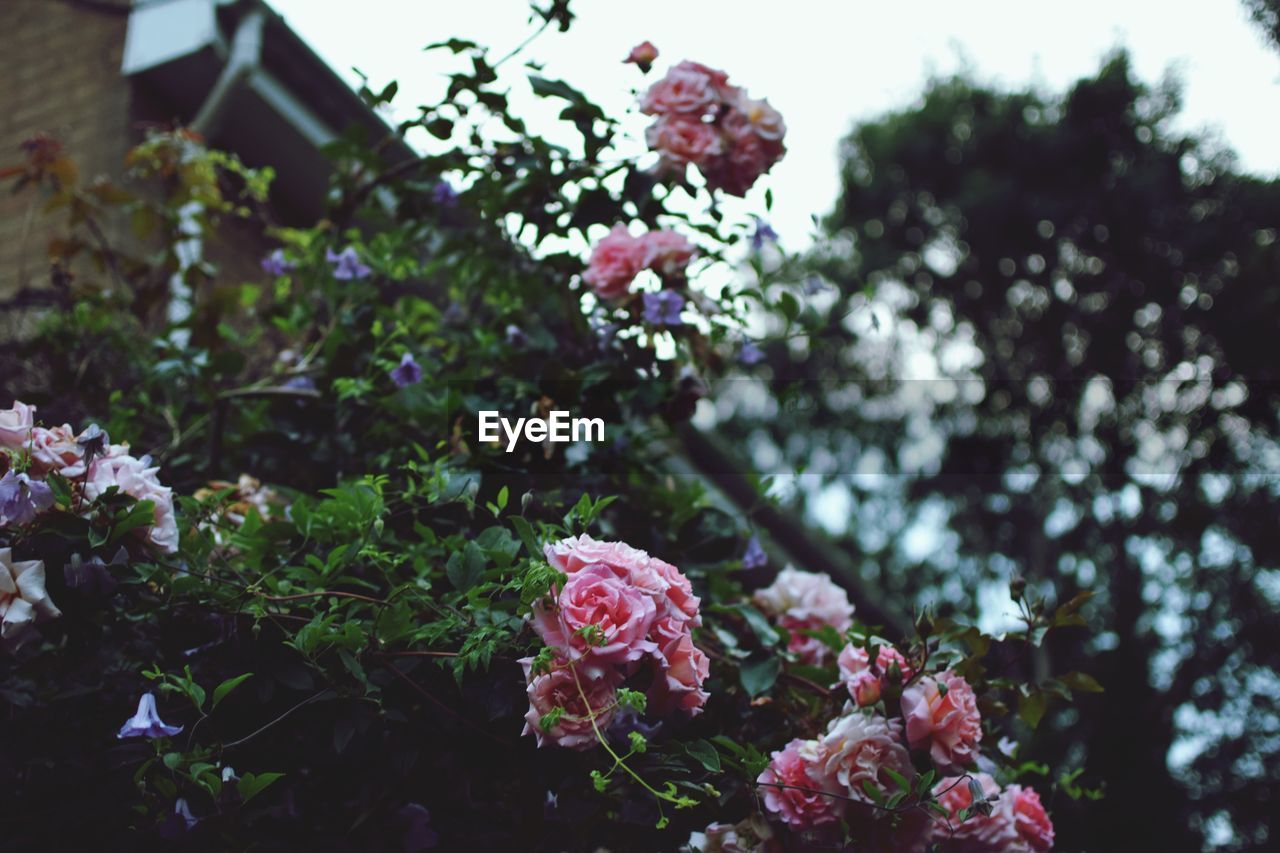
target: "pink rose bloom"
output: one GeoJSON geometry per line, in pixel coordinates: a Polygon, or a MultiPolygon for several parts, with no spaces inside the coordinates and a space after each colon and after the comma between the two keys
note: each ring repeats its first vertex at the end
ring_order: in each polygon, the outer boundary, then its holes
{"type": "Polygon", "coordinates": [[[679,114],[701,116],[721,100],[727,87],[727,76],[722,72],[714,70],[695,62],[685,61],[671,68],[662,79],[655,82],[641,100],[641,112],[651,115],[679,114]]]}
{"type": "Polygon", "coordinates": [[[890,769],[910,779],[914,772],[908,751],[903,743],[902,725],[898,720],[890,720],[881,715],[856,710],[831,721],[826,735],[819,739],[819,771],[837,783],[851,797],[869,803],[874,803],[863,787],[863,782],[868,782],[889,797],[899,789],[885,770],[890,769]]]}
{"type": "Polygon", "coordinates": [[[693,644],[691,633],[686,630],[661,647],[658,671],[649,693],[648,707],[656,713],[665,714],[673,710],[679,710],[692,716],[699,715],[709,696],[701,687],[709,675],[709,662],[705,654],[693,644]]]}
{"type": "Polygon", "coordinates": [[[651,558],[649,566],[666,585],[664,593],[664,612],[674,614],[678,619],[688,620],[690,625],[695,626],[702,625],[699,613],[700,599],[693,594],[691,582],[678,568],[657,558],[651,558]]]}
{"type": "Polygon", "coordinates": [[[535,676],[531,673],[533,657],[519,660],[524,669],[530,706],[522,735],[535,734],[539,747],[551,744],[578,750],[588,749],[599,743],[596,728],[603,732],[612,720],[616,707],[616,674],[610,670],[593,679],[579,669],[576,675],[571,665],[559,660],[551,671],[535,676]],[[556,708],[564,709],[559,719],[548,731],[541,728],[541,718],[556,708]]]}
{"type": "Polygon", "coordinates": [[[665,277],[681,275],[694,256],[695,248],[685,237],[671,230],[663,229],[647,233],[643,238],[645,247],[645,266],[665,277]]]}
{"type": "Polygon", "coordinates": [[[796,655],[799,662],[806,665],[820,667],[825,665],[831,653],[831,649],[824,641],[803,632],[823,629],[826,623],[815,617],[803,619],[785,615],[777,619],[778,626],[787,630],[789,634],[788,651],[796,655]]]}
{"type": "Polygon", "coordinates": [[[870,665],[867,650],[849,643],[841,652],[837,660],[842,684],[846,685],[852,699],[860,706],[872,705],[879,700],[883,686],[888,685],[888,672],[891,665],[896,663],[901,674],[901,682],[906,683],[914,674],[901,654],[891,646],[880,645],[875,666],[870,665]]]}
{"type": "Polygon", "coordinates": [[[671,611],[695,625],[701,624],[698,614],[699,599],[693,595],[689,580],[674,566],[621,542],[600,542],[585,534],[577,537],[571,537],[544,547],[544,555],[551,566],[570,576],[588,566],[606,565],[616,576],[653,597],[659,616],[671,611]]]}
{"type": "Polygon", "coordinates": [[[162,486],[157,476],[159,467],[150,465],[150,456],[138,459],[123,453],[121,446],[113,446],[112,451],[119,455],[107,455],[95,459],[85,483],[85,498],[94,501],[114,485],[121,492],[141,501],[151,501],[154,505],[154,523],[146,532],[146,539],[164,553],[174,553],[178,550],[179,536],[171,487],[162,486]]]}
{"type": "Polygon", "coordinates": [[[724,151],[723,135],[717,127],[698,118],[680,115],[671,115],[662,117],[646,130],[646,141],[649,147],[661,155],[663,168],[683,174],[684,167],[691,163],[701,166],[720,156],[724,151]]]}
{"type": "Polygon", "coordinates": [[[732,106],[756,135],[764,141],[779,142],[784,138],[786,131],[785,122],[779,113],[764,99],[753,99],[747,96],[745,92],[739,92],[732,106]]]}
{"type": "Polygon", "coordinates": [[[10,409],[0,410],[0,449],[19,450],[27,444],[34,426],[34,415],[36,408],[16,400],[10,409]]]}
{"type": "Polygon", "coordinates": [[[595,678],[607,667],[601,665],[632,662],[658,649],[647,637],[656,615],[656,608],[652,597],[621,578],[605,564],[592,564],[569,576],[554,605],[539,601],[534,608],[534,627],[545,643],[573,660],[588,659],[580,669],[595,678]],[[599,643],[591,643],[582,631],[596,625],[599,643]]]}
{"type": "Polygon", "coordinates": [[[51,428],[36,427],[31,430],[29,447],[32,463],[30,472],[41,477],[55,471],[69,478],[76,478],[84,475],[83,450],[76,442],[76,434],[68,424],[51,428]]]}
{"type": "Polygon", "coordinates": [[[1044,808],[1038,793],[1034,790],[1017,785],[1010,785],[1002,796],[1002,801],[1007,799],[1011,808],[1015,826],[1018,834],[1031,849],[1040,853],[1051,850],[1055,835],[1052,823],[1044,808]]]}
{"type": "Polygon", "coordinates": [[[805,828],[836,821],[843,812],[845,801],[841,799],[834,780],[824,774],[819,767],[820,748],[816,740],[793,739],[784,749],[772,753],[770,763],[757,779],[766,809],[791,826],[797,828],[805,828]]]}
{"type": "Polygon", "coordinates": [[[716,160],[702,168],[708,187],[721,190],[729,195],[744,197],[757,180],[765,173],[771,164],[763,142],[754,133],[733,139],[727,155],[716,160]]]}
{"type": "Polygon", "coordinates": [[[686,847],[704,853],[770,853],[781,850],[780,842],[775,838],[772,829],[766,820],[758,814],[753,814],[736,824],[712,823],[701,833],[692,833],[686,847]]]}
{"type": "Polygon", "coordinates": [[[835,584],[827,574],[804,572],[788,566],[779,573],[771,585],[756,591],[754,598],[757,605],[768,614],[777,617],[787,616],[797,620],[817,619],[821,623],[830,625],[840,632],[846,631],[851,625],[854,608],[843,589],[835,584]]]}
{"type": "Polygon", "coordinates": [[[632,568],[647,565],[650,558],[647,553],[620,542],[602,542],[585,534],[576,537],[572,537],[544,546],[544,556],[553,567],[567,575],[571,575],[590,565],[600,563],[621,569],[619,575],[627,575],[632,568]]]}
{"type": "Polygon", "coordinates": [[[593,247],[583,278],[602,299],[616,299],[625,295],[634,278],[645,266],[646,247],[644,241],[631,235],[624,224],[616,224],[609,233],[593,247]]]}
{"type": "Polygon", "coordinates": [[[659,55],[659,51],[651,42],[646,40],[632,48],[624,62],[635,64],[640,67],[642,71],[647,71],[659,55]]]}
{"type": "Polygon", "coordinates": [[[991,815],[974,813],[961,823],[958,813],[974,804],[969,779],[960,776],[944,778],[935,785],[934,794],[939,804],[949,812],[948,821],[938,820],[931,826],[930,837],[949,853],[989,853],[994,850],[1003,853],[1029,853],[1029,849],[1019,838],[1012,815],[1011,800],[1002,794],[998,784],[986,773],[970,774],[978,783],[992,806],[991,815]]]}
{"type": "Polygon", "coordinates": [[[908,741],[913,749],[927,747],[934,762],[940,771],[955,773],[972,763],[977,754],[977,745],[982,737],[981,720],[973,690],[964,678],[947,671],[935,676],[925,676],[904,689],[901,701],[903,718],[906,722],[908,741]]]}

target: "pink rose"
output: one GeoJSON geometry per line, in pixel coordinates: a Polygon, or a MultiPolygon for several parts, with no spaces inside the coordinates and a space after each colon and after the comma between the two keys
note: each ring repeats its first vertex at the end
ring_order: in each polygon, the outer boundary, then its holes
{"type": "Polygon", "coordinates": [[[524,669],[530,706],[525,716],[526,724],[522,734],[535,734],[539,747],[550,744],[578,750],[588,749],[599,743],[596,730],[603,732],[608,726],[615,712],[617,676],[611,669],[593,678],[563,661],[558,661],[549,672],[531,675],[533,657],[519,660],[524,669]],[[541,719],[557,708],[563,709],[557,721],[546,730],[541,727],[541,719]]]}
{"type": "Polygon", "coordinates": [[[846,631],[851,625],[854,608],[849,602],[845,591],[834,583],[827,574],[804,572],[787,566],[777,576],[771,585],[756,591],[754,598],[757,605],[767,613],[775,617],[788,616],[798,620],[816,619],[825,624],[830,625],[840,632],[846,631]]]}
{"type": "Polygon", "coordinates": [[[638,660],[645,654],[657,651],[657,646],[646,638],[656,615],[656,608],[652,597],[620,577],[605,564],[592,564],[569,576],[554,605],[539,601],[534,608],[534,627],[546,644],[560,651],[573,660],[587,659],[581,670],[597,677],[605,668],[603,664],[625,663],[638,660]]]}
{"type": "Polygon", "coordinates": [[[706,853],[773,853],[781,850],[780,842],[775,838],[772,828],[762,816],[757,813],[749,816],[736,824],[712,823],[701,833],[692,833],[686,848],[706,853]]]}
{"type": "Polygon", "coordinates": [[[667,585],[664,592],[665,604],[665,612],[673,613],[680,619],[688,620],[690,625],[697,626],[702,624],[699,613],[700,599],[692,593],[692,584],[687,577],[674,566],[657,558],[651,558],[650,567],[667,585]]]}
{"type": "Polygon", "coordinates": [[[121,492],[141,501],[151,501],[154,505],[154,523],[146,532],[146,538],[162,552],[171,554],[178,550],[179,536],[171,487],[163,487],[158,478],[159,466],[151,466],[149,456],[138,459],[123,453],[123,446],[112,446],[108,454],[93,461],[92,468],[85,480],[85,498],[94,501],[114,485],[121,492]]]}
{"type": "Polygon", "coordinates": [[[641,100],[641,112],[650,115],[682,114],[701,116],[721,100],[727,89],[727,76],[722,72],[714,70],[695,62],[685,61],[671,68],[663,78],[654,83],[641,100]]]}
{"type": "Polygon", "coordinates": [[[691,163],[701,166],[720,156],[724,150],[723,135],[717,127],[698,118],[681,115],[670,115],[662,117],[646,130],[646,141],[649,147],[661,155],[663,168],[683,174],[685,166],[691,163]]]}
{"type": "Polygon", "coordinates": [[[34,415],[36,408],[16,400],[10,409],[0,410],[0,449],[19,450],[27,444],[34,426],[34,415]]]}
{"type": "Polygon", "coordinates": [[[867,649],[849,644],[841,652],[837,660],[842,684],[846,685],[851,697],[860,706],[872,705],[879,700],[883,686],[889,684],[888,675],[891,665],[896,664],[900,672],[900,682],[905,684],[914,674],[901,654],[891,646],[880,645],[875,666],[870,665],[867,649]]]}
{"type": "Polygon", "coordinates": [[[588,566],[606,565],[616,576],[653,597],[659,617],[668,612],[673,612],[682,619],[690,619],[695,626],[701,624],[698,614],[699,599],[693,595],[690,581],[674,566],[621,542],[600,542],[585,534],[577,537],[571,537],[544,547],[544,554],[551,565],[569,576],[588,566]]]}
{"type": "Polygon", "coordinates": [[[801,664],[819,667],[825,665],[832,652],[826,642],[805,632],[819,630],[827,625],[820,618],[812,617],[801,619],[786,614],[777,620],[777,624],[789,632],[788,651],[796,655],[801,664]]]}
{"type": "Polygon", "coordinates": [[[76,442],[76,435],[68,424],[51,428],[36,427],[31,430],[29,448],[32,462],[31,473],[42,476],[55,471],[69,478],[76,478],[84,475],[83,450],[76,442]]]}
{"type": "Polygon", "coordinates": [[[982,737],[981,720],[973,690],[964,678],[947,671],[936,676],[925,676],[904,689],[901,700],[902,714],[906,722],[908,741],[913,749],[927,747],[934,762],[940,771],[954,773],[971,764],[977,755],[977,745],[982,737]]]}
{"type": "Polygon", "coordinates": [[[694,246],[683,236],[673,231],[664,229],[647,233],[643,238],[645,247],[645,266],[665,277],[681,275],[694,256],[695,252],[694,246]]]}
{"type": "Polygon", "coordinates": [[[732,102],[732,107],[758,137],[767,142],[779,142],[784,138],[786,131],[785,122],[779,113],[765,99],[753,99],[747,96],[745,92],[739,92],[737,98],[732,102]]]}
{"type": "Polygon", "coordinates": [[[960,776],[944,778],[934,786],[934,794],[938,804],[948,811],[949,819],[936,821],[931,828],[930,834],[933,841],[950,853],[987,853],[994,850],[1003,853],[1027,853],[1028,849],[1020,840],[1013,820],[1010,800],[1003,796],[997,783],[987,773],[976,773],[967,778],[960,776]],[[970,780],[976,781],[992,808],[989,816],[976,811],[963,821],[959,819],[960,812],[973,805],[973,796],[970,787],[970,780]]]}
{"type": "Polygon", "coordinates": [[[835,821],[840,817],[844,806],[835,782],[821,771],[819,766],[820,748],[816,740],[793,739],[783,750],[772,752],[770,765],[756,779],[766,808],[792,827],[805,828],[835,821]]]}
{"type": "Polygon", "coordinates": [[[630,52],[623,63],[629,63],[636,64],[643,72],[647,72],[649,68],[657,58],[659,54],[658,50],[651,42],[646,40],[632,48],[630,52]]]}
{"type": "Polygon", "coordinates": [[[821,773],[838,783],[848,796],[869,803],[875,802],[865,791],[864,782],[876,787],[888,797],[899,789],[887,773],[886,768],[911,779],[914,772],[909,754],[902,741],[902,726],[898,720],[890,720],[881,715],[856,710],[831,721],[826,735],[819,739],[819,760],[817,765],[821,773]]]}
{"type": "Polygon", "coordinates": [[[649,708],[659,714],[666,714],[673,710],[680,710],[692,716],[699,714],[708,697],[702,686],[709,674],[709,662],[705,654],[693,644],[691,634],[686,630],[661,647],[658,671],[649,694],[649,708]]]}
{"type": "Polygon", "coordinates": [[[624,225],[616,224],[608,235],[601,239],[593,248],[583,278],[602,299],[616,299],[625,295],[631,282],[645,266],[646,247],[643,240],[632,236],[624,225]]]}
{"type": "Polygon", "coordinates": [[[1017,785],[1010,785],[1002,796],[1002,801],[1007,799],[1010,804],[1017,833],[1030,848],[1038,853],[1051,850],[1055,835],[1052,823],[1044,808],[1038,793],[1034,790],[1017,785]]]}

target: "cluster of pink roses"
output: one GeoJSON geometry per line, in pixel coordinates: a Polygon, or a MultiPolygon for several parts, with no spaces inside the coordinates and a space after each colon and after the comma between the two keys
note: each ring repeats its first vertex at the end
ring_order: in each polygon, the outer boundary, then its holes
{"type": "Polygon", "coordinates": [[[771,168],[784,154],[783,138],[786,130],[782,116],[764,100],[751,99],[741,87],[731,86],[725,73],[691,61],[684,61],[673,67],[646,92],[641,101],[641,112],[658,118],[647,132],[647,144],[660,153],[660,170],[682,177],[691,163],[701,171],[709,188],[743,197],[757,179],[771,168]]]}
{"type": "Polygon", "coordinates": [[[27,469],[14,478],[21,478],[27,490],[47,489],[42,482],[51,473],[57,473],[71,481],[81,483],[86,504],[92,502],[113,488],[138,500],[152,501],[154,508],[154,524],[144,529],[147,540],[165,554],[177,552],[179,535],[171,489],[161,485],[157,476],[159,468],[151,464],[150,457],[136,458],[128,454],[128,444],[108,444],[106,434],[94,427],[78,434],[68,425],[45,428],[34,423],[35,407],[16,401],[11,409],[0,410],[0,458],[11,473],[20,460],[26,459],[27,469]]]}
{"type": "Polygon", "coordinates": [[[851,626],[854,609],[845,591],[834,583],[827,574],[801,571],[789,566],[780,571],[771,585],[756,591],[754,601],[761,609],[790,634],[789,651],[797,655],[801,663],[813,666],[825,665],[831,650],[821,639],[802,632],[819,630],[828,625],[841,635],[851,626]]]}
{"type": "Polygon", "coordinates": [[[583,278],[602,299],[617,300],[627,295],[632,282],[641,271],[651,269],[664,279],[683,278],[686,268],[695,255],[695,248],[685,237],[673,231],[664,229],[633,236],[624,224],[616,224],[609,233],[594,246],[583,278]]]}
{"type": "Polygon", "coordinates": [[[523,659],[530,703],[524,733],[536,735],[539,745],[550,743],[574,749],[590,749],[611,722],[618,706],[617,689],[649,663],[653,678],[647,694],[647,708],[661,715],[676,710],[692,715],[699,714],[708,697],[702,686],[710,671],[706,655],[693,644],[691,629],[701,623],[698,600],[688,579],[675,566],[620,542],[599,542],[585,535],[560,541],[545,547],[547,561],[568,577],[553,599],[536,604],[532,625],[553,653],[553,663],[546,672],[534,672],[534,658],[523,659]]]}
{"type": "Polygon", "coordinates": [[[1032,789],[1014,784],[1002,789],[988,773],[975,773],[970,778],[954,777],[941,780],[933,789],[937,802],[949,812],[948,821],[933,824],[928,833],[943,850],[959,853],[994,851],[1002,853],[1038,853],[1052,849],[1055,835],[1053,825],[1037,793],[1032,789]],[[989,814],[975,813],[963,821],[959,821],[959,813],[973,805],[973,793],[969,784],[970,779],[975,779],[991,809],[989,814]]]}
{"type": "MultiPolygon", "coordinates": [[[[967,773],[977,762],[982,730],[976,695],[966,679],[954,672],[920,673],[904,655],[887,643],[872,650],[848,643],[836,657],[841,683],[851,699],[821,737],[793,740],[771,756],[771,762],[757,779],[767,811],[794,828],[808,828],[845,821],[863,824],[870,837],[886,834],[874,821],[884,812],[866,807],[882,803],[900,789],[895,777],[913,778],[912,750],[927,754],[938,773],[951,775],[934,789],[941,804],[955,816],[971,804],[969,790],[967,773]],[[882,699],[890,688],[900,688],[900,718],[887,709],[882,699]],[[870,796],[869,787],[883,796],[870,796]]],[[[903,825],[888,834],[890,850],[923,849],[928,842],[954,851],[1025,853],[1050,849],[1054,830],[1035,792],[1014,785],[1002,792],[986,774],[979,774],[993,812],[962,822],[963,831],[954,831],[957,820],[903,825]]],[[[828,660],[831,649],[811,633],[829,626],[843,636],[852,624],[853,609],[844,591],[825,574],[804,572],[788,567],[768,586],[755,592],[754,602],[791,636],[789,648],[803,664],[822,667],[828,660]]]]}

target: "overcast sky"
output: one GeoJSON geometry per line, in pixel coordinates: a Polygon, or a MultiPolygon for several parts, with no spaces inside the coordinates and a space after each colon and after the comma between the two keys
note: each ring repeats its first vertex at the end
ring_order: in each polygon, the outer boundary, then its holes
{"type": "MultiPolygon", "coordinates": [[[[634,43],[649,39],[662,51],[656,71],[687,57],[726,70],[733,81],[777,106],[788,122],[787,157],[755,191],[771,186],[776,200],[772,220],[788,249],[806,245],[812,215],[827,213],[837,194],[836,143],[855,122],[914,101],[928,77],[969,67],[979,78],[1013,88],[1033,85],[1057,91],[1097,69],[1102,56],[1119,44],[1129,48],[1141,79],[1153,82],[1171,70],[1185,82],[1184,128],[1211,128],[1235,149],[1247,170],[1271,176],[1280,174],[1280,146],[1275,139],[1280,107],[1280,53],[1265,46],[1238,0],[1207,0],[1172,4],[1165,0],[1079,0],[1069,3],[1028,0],[899,0],[893,3],[858,0],[649,0],[639,3],[574,0],[578,17],[568,35],[548,30],[522,57],[546,63],[546,75],[568,80],[617,116],[633,105],[633,89],[646,84],[635,69],[620,62],[634,43]]],[[[375,86],[399,80],[398,114],[414,115],[416,105],[438,97],[449,58],[420,50],[429,42],[457,36],[489,45],[500,56],[530,33],[527,0],[363,0],[359,4],[292,0],[268,0],[306,41],[348,80],[357,81],[353,66],[368,74],[375,86]]],[[[553,115],[525,96],[522,63],[510,62],[503,71],[511,79],[516,110],[532,116],[536,130],[544,130],[553,115]]],[[[627,126],[639,139],[647,118],[631,113],[627,126]]],[[[758,194],[737,209],[740,213],[763,211],[758,194]]]]}

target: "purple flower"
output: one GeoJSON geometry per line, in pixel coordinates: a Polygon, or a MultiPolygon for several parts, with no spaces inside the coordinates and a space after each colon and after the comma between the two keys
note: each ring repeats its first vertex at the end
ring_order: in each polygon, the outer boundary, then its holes
{"type": "Polygon", "coordinates": [[[9,471],[0,480],[0,526],[29,524],[40,512],[52,507],[54,500],[51,488],[43,482],[33,480],[26,474],[9,471]]]}
{"type": "Polygon", "coordinates": [[[763,247],[766,242],[776,242],[778,239],[778,235],[774,229],[766,222],[758,217],[756,217],[754,230],[750,237],[750,240],[753,251],[759,252],[763,247]]]}
{"type": "Polygon", "coordinates": [[[408,853],[416,853],[437,847],[439,836],[432,827],[430,813],[423,805],[411,801],[394,813],[402,831],[402,849],[408,853]]]}
{"type": "Polygon", "coordinates": [[[335,279],[343,280],[362,279],[371,275],[371,269],[360,261],[355,249],[347,246],[341,253],[336,253],[331,249],[326,249],[326,259],[333,267],[333,275],[335,279]]]}
{"type": "Polygon", "coordinates": [[[757,536],[753,534],[749,540],[742,558],[742,565],[744,569],[752,570],[764,567],[768,562],[768,558],[757,536]]]}
{"type": "Polygon", "coordinates": [[[199,819],[194,816],[189,807],[188,801],[184,798],[178,798],[175,803],[175,813],[183,822],[188,830],[192,828],[197,824],[199,819]]]}
{"type": "Polygon", "coordinates": [[[446,209],[455,207],[457,203],[458,193],[448,181],[441,180],[433,186],[431,193],[431,198],[434,203],[439,206],[446,209]]]}
{"type": "Polygon", "coordinates": [[[94,422],[76,438],[77,445],[81,447],[87,456],[94,456],[102,453],[109,443],[109,434],[94,422]]]}
{"type": "Polygon", "coordinates": [[[765,356],[764,352],[751,340],[745,340],[742,344],[738,354],[738,361],[745,366],[752,366],[764,360],[765,356]]]}
{"type": "Polygon", "coordinates": [[[263,271],[273,276],[279,276],[284,275],[296,268],[296,264],[287,259],[282,248],[276,248],[260,261],[260,265],[263,271]]]}
{"type": "Polygon", "coordinates": [[[118,739],[138,737],[154,738],[175,736],[181,732],[184,727],[166,725],[159,717],[154,694],[148,692],[141,697],[135,715],[122,726],[117,735],[118,739]]]}
{"type": "Polygon", "coordinates": [[[822,278],[816,274],[811,274],[805,278],[804,284],[805,294],[811,296],[825,289],[825,284],[822,278]]]}
{"type": "Polygon", "coordinates": [[[644,293],[644,318],[653,325],[668,326],[678,326],[682,323],[680,316],[686,300],[676,292],[663,290],[657,293],[644,293]]]}
{"type": "Polygon", "coordinates": [[[305,376],[293,376],[286,381],[282,387],[293,390],[314,390],[316,387],[316,383],[311,377],[305,376]]]}
{"type": "Polygon", "coordinates": [[[403,388],[421,381],[422,377],[422,370],[410,353],[405,353],[398,366],[390,370],[390,377],[397,387],[403,388]]]}

